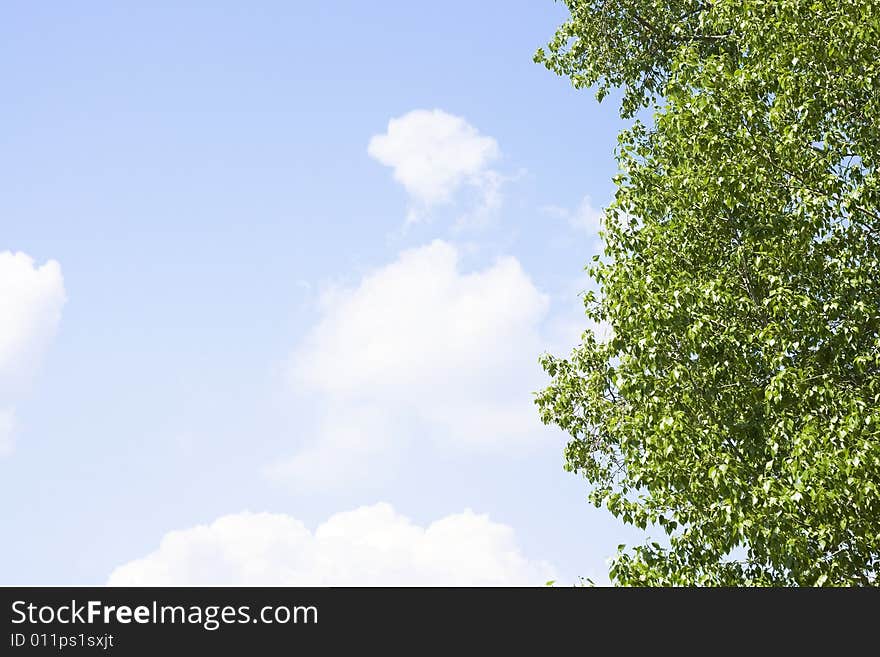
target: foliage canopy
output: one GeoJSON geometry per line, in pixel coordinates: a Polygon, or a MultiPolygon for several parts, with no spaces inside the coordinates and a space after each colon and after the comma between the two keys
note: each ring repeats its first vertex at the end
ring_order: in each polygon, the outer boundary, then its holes
{"type": "Polygon", "coordinates": [[[542,418],[571,434],[565,464],[591,482],[590,499],[627,523],[662,529],[663,541],[620,550],[610,569],[615,583],[646,585],[877,585],[880,566],[880,56],[880,0],[566,0],[571,16],[535,59],[580,87],[596,87],[600,101],[612,88],[622,90],[621,115],[632,123],[619,137],[617,194],[604,219],[604,255],[589,268],[600,293],[587,296],[587,316],[610,327],[612,337],[602,342],[589,330],[568,359],[546,355],[541,362],[553,381],[537,398],[542,418]]]}

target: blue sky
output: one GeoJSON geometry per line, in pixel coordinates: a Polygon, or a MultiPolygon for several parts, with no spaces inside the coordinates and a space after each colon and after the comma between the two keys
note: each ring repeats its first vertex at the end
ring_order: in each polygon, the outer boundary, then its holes
{"type": "Polygon", "coordinates": [[[640,538],[585,502],[585,483],[562,470],[563,435],[535,423],[530,396],[544,381],[535,364],[541,350],[567,351],[585,325],[576,294],[588,284],[582,269],[596,249],[597,210],[611,198],[618,119],[612,101],[601,104],[532,62],[532,55],[564,18],[564,8],[548,0],[450,2],[7,3],[0,27],[0,178],[0,277],[0,292],[9,298],[0,321],[0,480],[5,538],[0,547],[0,581],[6,584],[64,584],[121,583],[356,583],[365,571],[378,583],[535,583],[547,573],[568,582],[580,575],[601,579],[616,544],[640,538]]]}

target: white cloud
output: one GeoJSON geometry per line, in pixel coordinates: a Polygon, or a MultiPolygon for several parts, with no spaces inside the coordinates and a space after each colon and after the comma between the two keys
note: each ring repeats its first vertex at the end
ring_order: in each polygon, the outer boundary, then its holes
{"type": "Polygon", "coordinates": [[[38,267],[30,256],[23,253],[6,252],[0,252],[0,375],[6,384],[13,378],[30,374],[57,329],[65,296],[61,269],[57,261],[50,261],[38,267]]]}
{"type": "Polygon", "coordinates": [[[114,569],[109,579],[109,585],[134,586],[196,586],[200,585],[255,586],[407,586],[411,585],[466,586],[541,585],[554,576],[549,564],[528,560],[519,549],[512,529],[471,511],[450,515],[423,528],[396,512],[389,504],[379,504],[333,515],[312,532],[302,522],[288,515],[246,512],[220,517],[211,524],[167,533],[155,552],[114,569]]]}
{"type": "Polygon", "coordinates": [[[355,287],[334,289],[323,296],[320,319],[293,354],[289,372],[298,391],[313,395],[327,418],[314,437],[292,460],[270,466],[268,472],[274,479],[287,475],[305,481],[350,481],[339,475],[339,469],[364,471],[364,459],[382,460],[405,441],[419,439],[441,444],[485,448],[503,444],[507,449],[534,436],[540,426],[530,393],[542,386],[537,357],[543,345],[538,329],[548,309],[548,298],[536,288],[515,258],[502,257],[485,269],[468,273],[460,270],[458,248],[446,242],[436,241],[426,246],[405,251],[392,263],[368,274],[355,287]]]}
{"type": "Polygon", "coordinates": [[[0,415],[0,454],[11,452],[13,442],[14,414],[12,404],[35,373],[44,352],[56,332],[65,298],[63,280],[59,264],[52,260],[38,267],[32,258],[25,253],[0,252],[0,402],[5,406],[0,415]]]}
{"type": "Polygon", "coordinates": [[[368,144],[368,153],[379,162],[392,168],[394,179],[404,186],[412,201],[408,221],[418,221],[426,211],[434,206],[449,203],[463,186],[473,187],[481,198],[477,207],[467,214],[482,217],[501,206],[500,188],[503,178],[490,168],[490,164],[500,156],[500,151],[495,138],[483,135],[463,118],[436,109],[432,110],[415,110],[389,121],[386,133],[373,136],[368,144]]]}
{"type": "Polygon", "coordinates": [[[523,342],[535,337],[535,327],[547,309],[547,299],[535,287],[514,257],[504,257],[482,271],[464,273],[459,270],[459,251],[453,244],[438,240],[426,246],[402,252],[396,261],[367,275],[355,288],[334,290],[323,299],[323,317],[294,356],[294,375],[306,387],[334,394],[385,394],[389,387],[394,397],[412,386],[434,386],[477,373],[479,367],[486,375],[516,359],[523,342]]]}

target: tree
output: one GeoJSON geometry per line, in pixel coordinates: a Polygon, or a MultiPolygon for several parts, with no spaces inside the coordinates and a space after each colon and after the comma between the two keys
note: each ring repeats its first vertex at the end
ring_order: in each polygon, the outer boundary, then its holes
{"type": "Polygon", "coordinates": [[[619,135],[617,190],[603,227],[604,254],[589,267],[599,293],[586,295],[586,315],[612,329],[606,342],[588,330],[569,358],[541,357],[552,383],[536,397],[542,419],[570,433],[565,466],[590,481],[590,500],[627,523],[663,533],[659,542],[620,549],[610,568],[613,582],[631,585],[877,585],[880,565],[880,42],[880,0],[566,0],[571,16],[535,59],[580,87],[597,87],[599,100],[614,88],[621,89],[621,113],[630,126],[619,135]]]}

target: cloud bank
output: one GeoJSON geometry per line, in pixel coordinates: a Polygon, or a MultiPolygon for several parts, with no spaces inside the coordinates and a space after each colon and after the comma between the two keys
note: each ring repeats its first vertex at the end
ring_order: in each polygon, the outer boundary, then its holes
{"type": "Polygon", "coordinates": [[[554,576],[549,564],[527,560],[517,545],[512,529],[470,511],[448,516],[422,527],[396,512],[390,505],[383,503],[333,515],[312,532],[296,518],[283,514],[245,512],[221,517],[210,524],[167,533],[154,553],[116,568],[109,577],[109,585],[134,586],[196,586],[200,585],[253,586],[457,586],[540,585],[554,576]]]}
{"type": "Polygon", "coordinates": [[[46,349],[56,333],[65,299],[65,292],[60,265],[52,259],[39,267],[26,253],[0,252],[0,455],[7,454],[13,450],[15,421],[14,404],[35,373],[46,349]]]}
{"type": "Polygon", "coordinates": [[[543,348],[538,329],[548,310],[549,299],[537,289],[515,258],[504,256],[482,270],[462,272],[460,251],[449,242],[435,241],[425,246],[402,252],[394,262],[368,273],[356,286],[331,289],[322,300],[319,320],[294,352],[289,373],[298,393],[311,395],[326,417],[312,442],[291,459],[269,466],[270,477],[314,483],[345,481],[367,471],[365,459],[381,468],[401,444],[411,440],[427,440],[443,446],[509,449],[537,434],[540,426],[530,393],[539,387],[541,374],[536,358],[543,348]]]}

